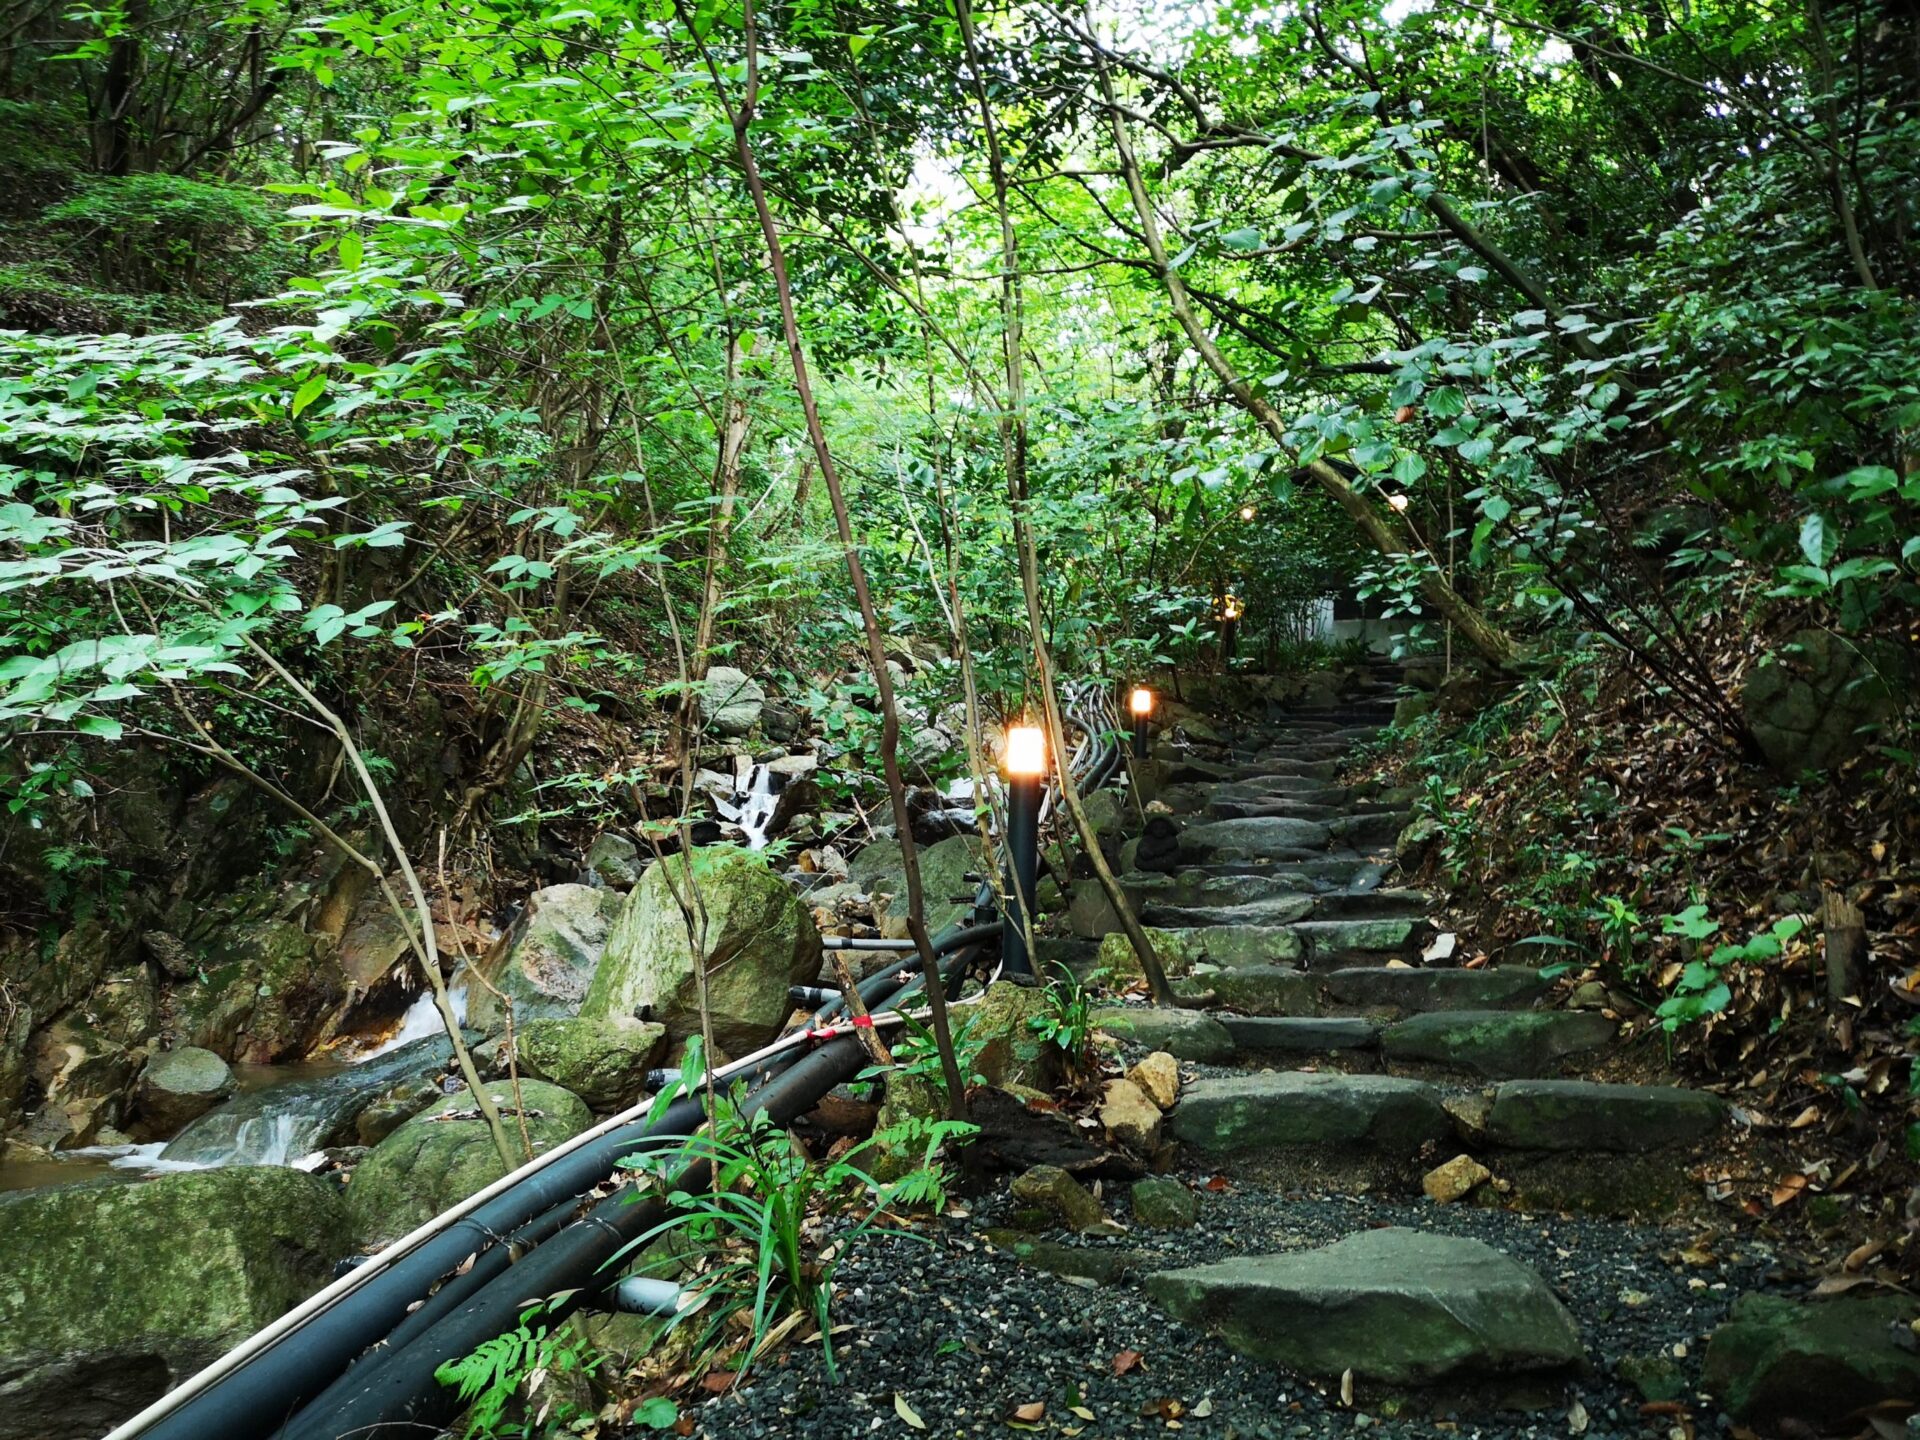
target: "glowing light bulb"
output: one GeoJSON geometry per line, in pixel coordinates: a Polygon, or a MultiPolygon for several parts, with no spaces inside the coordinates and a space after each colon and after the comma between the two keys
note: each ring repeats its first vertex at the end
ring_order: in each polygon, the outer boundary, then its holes
{"type": "Polygon", "coordinates": [[[1254,505],[1249,504],[1241,507],[1239,512],[1240,518],[1244,521],[1250,521],[1254,519],[1256,512],[1254,505]]]}
{"type": "Polygon", "coordinates": [[[1007,773],[1012,776],[1040,776],[1046,772],[1046,745],[1043,731],[1037,726],[1016,725],[1009,727],[1006,733],[1004,764],[1007,773]]]}
{"type": "Polygon", "coordinates": [[[1144,687],[1139,687],[1132,690],[1130,698],[1130,710],[1133,715],[1143,717],[1151,714],[1153,706],[1153,691],[1144,687]]]}

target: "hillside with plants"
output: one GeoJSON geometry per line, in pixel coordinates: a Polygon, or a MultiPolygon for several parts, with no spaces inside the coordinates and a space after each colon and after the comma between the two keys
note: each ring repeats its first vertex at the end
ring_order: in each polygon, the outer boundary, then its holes
{"type": "MultiPolygon", "coordinates": [[[[1738,0],[1361,0],[1120,7],[662,3],[28,4],[0,25],[0,1175],[21,1255],[187,1227],[187,1253],[299,1257],[202,1303],[180,1276],[108,1302],[56,1257],[0,1308],[0,1435],[101,1434],[379,1247],[633,1106],[704,1104],[708,1131],[605,1172],[663,1210],[638,1252],[701,1304],[596,1333],[571,1276],[419,1381],[475,1433],[582,1434],[803,1423],[845,1368],[879,1407],[847,1430],[1151,1428],[1307,1436],[1524,1398],[1513,1375],[1551,1372],[1553,1421],[1573,1434],[1898,1434],[1920,1399],[1907,1299],[1920,1257],[1920,769],[1920,18],[1901,0],[1773,6],[1738,0]],[[1351,1363],[1264,1338],[1197,1274],[1226,1253],[1425,1230],[1396,1185],[1490,1246],[1550,1271],[1584,1359],[1478,1334],[1472,1380],[1426,1358],[1351,1363]],[[1047,1269],[1099,1287],[1092,1372],[887,1309],[926,1277],[895,1228],[933,1242],[946,1284],[1004,1283],[970,1245],[1019,1257],[1005,1304],[1042,1329],[1070,1321],[1047,1269]],[[766,1051],[857,1032],[862,1070],[790,1114],[766,1051]],[[1792,1287],[1857,1307],[1790,1377],[1774,1330],[1827,1324],[1726,1309],[1792,1287]],[[1276,1066],[1291,1089],[1242,1110],[1311,1109],[1260,1170],[1211,1086],[1264,1085],[1276,1066]],[[901,962],[931,976],[947,946],[969,966],[878,1029],[850,995],[901,962]],[[1050,784],[1031,882],[1009,727],[1035,726],[1050,784]],[[1570,1086],[1558,1121],[1501,1119],[1529,1084],[1570,1086]],[[1657,1131],[1678,1147],[1635,1188],[1609,1169],[1657,1131]],[[1897,1350],[1837,1380],[1817,1368],[1870,1334],[1897,1350]],[[967,1358],[1021,1377],[968,1415],[967,1358]],[[46,1315],[116,1313],[133,1318],[47,1340],[46,1315]],[[1224,1346],[1260,1375],[1200,1393],[1224,1346]],[[1402,969],[1472,1002],[1405,999],[1402,969]],[[1137,748],[1122,710],[1134,686],[1153,692],[1137,748]],[[944,1376],[940,1418],[910,1394],[920,1372],[944,1376]],[[1149,1295],[1169,1353],[1134,1341],[1149,1295]]],[[[299,1392],[308,1430],[392,1420],[299,1392]]],[[[1415,1273],[1447,1260],[1410,1249],[1354,1262],[1415,1273]]]]}

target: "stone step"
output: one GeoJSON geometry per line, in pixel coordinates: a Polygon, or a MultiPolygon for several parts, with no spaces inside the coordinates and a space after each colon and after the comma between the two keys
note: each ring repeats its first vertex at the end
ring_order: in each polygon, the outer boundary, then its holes
{"type": "Polygon", "coordinates": [[[1241,1076],[1203,1077],[1186,1086],[1171,1115],[1173,1136],[1200,1152],[1214,1155],[1299,1146],[1340,1146],[1404,1156],[1453,1135],[1453,1122],[1436,1087],[1418,1080],[1375,1074],[1285,1071],[1241,1076]]]}
{"type": "Polygon", "coordinates": [[[1303,820],[1266,818],[1215,820],[1187,825],[1179,835],[1180,856],[1197,861],[1263,859],[1278,861],[1308,859],[1327,849],[1332,838],[1329,826],[1303,820]]]}
{"type": "Polygon", "coordinates": [[[1371,1049],[1378,1045],[1383,1023],[1366,1017],[1247,1016],[1228,1014],[1218,1017],[1240,1052],[1259,1054],[1322,1054],[1331,1052],[1371,1049]]]}
{"type": "Polygon", "coordinates": [[[1334,1244],[1310,1251],[1236,1257],[1212,1264],[1154,1273],[1145,1280],[1148,1295],[1178,1319],[1216,1330],[1232,1349],[1295,1374],[1334,1380],[1350,1375],[1363,1381],[1400,1386],[1471,1380],[1484,1396],[1490,1383],[1515,1374],[1568,1371],[1584,1362],[1584,1348],[1574,1321],[1539,1273],[1479,1241],[1401,1227],[1356,1232],[1334,1244]]]}
{"type": "Polygon", "coordinates": [[[1535,971],[1512,966],[1473,971],[1385,966],[1352,967],[1313,974],[1290,966],[1250,966],[1190,976],[1175,983],[1175,992],[1194,1004],[1210,993],[1212,1006],[1256,1016],[1318,1016],[1341,1013],[1416,1014],[1439,1011],[1523,1010],[1531,1006],[1548,988],[1535,971]]]}
{"type": "Polygon", "coordinates": [[[1354,813],[1327,823],[1330,842],[1358,849],[1365,849],[1392,846],[1411,819],[1411,813],[1399,806],[1371,813],[1354,813]]]}
{"type": "Polygon", "coordinates": [[[1265,818],[1290,818],[1324,822],[1357,812],[1352,805],[1334,805],[1306,802],[1290,798],[1260,800],[1211,799],[1198,812],[1209,819],[1265,818]]]}
{"type": "Polygon", "coordinates": [[[1414,1016],[1389,1026],[1381,1036],[1381,1050],[1389,1062],[1421,1062],[1467,1070],[1487,1078],[1546,1077],[1558,1075],[1569,1058],[1598,1050],[1614,1038],[1617,1026],[1598,1012],[1514,1010],[1436,1012],[1414,1016]]]}
{"type": "MultiPolygon", "coordinates": [[[[1428,892],[1409,888],[1374,888],[1370,889],[1316,893],[1313,919],[1353,918],[1424,917],[1436,906],[1428,892]]],[[[1377,867],[1384,873],[1385,867],[1377,867]]]]}
{"type": "Polygon", "coordinates": [[[1179,906],[1150,902],[1142,907],[1142,915],[1147,923],[1172,927],[1274,927],[1286,925],[1312,912],[1313,895],[1297,892],[1292,895],[1252,901],[1226,906],[1179,906]]]}
{"type": "Polygon", "coordinates": [[[1234,1041],[1219,1019],[1195,1010],[1146,1006],[1111,1006],[1092,1009],[1089,1020],[1093,1029],[1152,1050],[1164,1050],[1179,1059],[1216,1065],[1230,1061],[1234,1054],[1234,1041]]]}
{"type": "Polygon", "coordinates": [[[1507,1081],[1496,1087],[1479,1130],[1485,1143],[1512,1149],[1584,1153],[1596,1151],[1631,1154],[1696,1142],[1726,1123],[1730,1107],[1716,1094],[1679,1087],[1643,1086],[1574,1080],[1529,1079],[1507,1081]]]}
{"type": "MultiPolygon", "coordinates": [[[[1283,964],[1300,960],[1304,953],[1304,942],[1285,926],[1231,925],[1168,928],[1149,923],[1145,929],[1168,975],[1186,975],[1202,964],[1227,969],[1283,964]]],[[[1099,961],[1118,977],[1139,975],[1138,961],[1124,932],[1114,932],[1104,938],[1100,946],[1099,961]]]]}
{"type": "Polygon", "coordinates": [[[1304,944],[1309,958],[1362,955],[1411,957],[1424,943],[1428,927],[1424,919],[1414,916],[1389,916],[1385,917],[1355,917],[1302,920],[1289,926],[1304,944]]]}
{"type": "Polygon", "coordinates": [[[1479,970],[1362,967],[1335,971],[1322,977],[1330,1004],[1368,1010],[1419,1013],[1438,1011],[1521,1009],[1530,1007],[1549,987],[1536,970],[1504,966],[1479,970]]]}

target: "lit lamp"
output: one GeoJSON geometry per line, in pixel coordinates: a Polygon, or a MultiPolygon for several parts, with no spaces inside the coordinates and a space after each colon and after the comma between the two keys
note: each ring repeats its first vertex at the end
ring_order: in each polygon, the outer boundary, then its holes
{"type": "Polygon", "coordinates": [[[1244,521],[1250,522],[1255,518],[1256,510],[1252,504],[1242,505],[1239,512],[1240,518],[1244,521]]]}
{"type": "Polygon", "coordinates": [[[1045,734],[1038,726],[1016,725],[1007,728],[1003,764],[1009,782],[1006,837],[1013,903],[1003,921],[1002,964],[1007,974],[1032,974],[1029,941],[1037,908],[1039,814],[1047,765],[1045,734]]]}
{"type": "Polygon", "coordinates": [[[1138,759],[1148,758],[1148,726],[1153,707],[1154,693],[1146,687],[1137,687],[1132,690],[1130,698],[1130,710],[1132,718],[1132,755],[1138,759]]]}
{"type": "Polygon", "coordinates": [[[1237,624],[1243,612],[1242,602],[1229,592],[1220,600],[1219,607],[1221,657],[1223,668],[1229,667],[1235,658],[1237,643],[1237,624]]]}

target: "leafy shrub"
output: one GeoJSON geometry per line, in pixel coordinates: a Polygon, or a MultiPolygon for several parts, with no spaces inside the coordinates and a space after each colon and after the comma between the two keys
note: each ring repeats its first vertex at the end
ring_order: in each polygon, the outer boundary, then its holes
{"type": "Polygon", "coordinates": [[[133,292],[173,291],[220,301],[256,296],[273,284],[273,251],[267,243],[274,214],[253,190],[157,173],[90,177],[74,194],[44,210],[44,222],[76,232],[90,250],[91,268],[99,284],[109,289],[133,292]]]}

